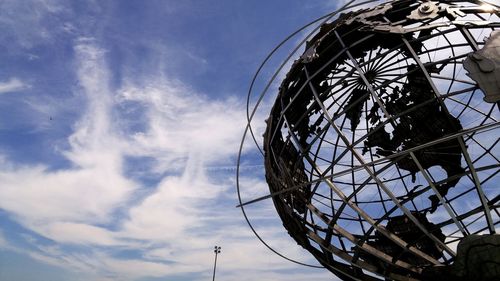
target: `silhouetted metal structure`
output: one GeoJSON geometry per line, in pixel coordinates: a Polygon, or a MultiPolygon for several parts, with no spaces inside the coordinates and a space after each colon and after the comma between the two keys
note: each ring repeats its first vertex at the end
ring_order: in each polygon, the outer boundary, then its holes
{"type": "MultiPolygon", "coordinates": [[[[499,7],[479,1],[420,1],[398,0],[370,8],[346,12],[333,21],[324,22],[305,45],[305,51],[293,64],[281,84],[267,122],[262,149],[270,195],[250,202],[271,198],[284,226],[292,238],[311,253],[324,266],[344,280],[429,280],[438,279],[497,280],[500,276],[500,242],[495,229],[500,221],[499,204],[499,168],[500,34],[499,7]],[[459,241],[458,253],[482,248],[473,256],[456,255],[459,241]]],[[[259,99],[256,108],[269,88],[270,81],[259,99]]],[[[249,116],[249,127],[254,111],[249,116]]]]}

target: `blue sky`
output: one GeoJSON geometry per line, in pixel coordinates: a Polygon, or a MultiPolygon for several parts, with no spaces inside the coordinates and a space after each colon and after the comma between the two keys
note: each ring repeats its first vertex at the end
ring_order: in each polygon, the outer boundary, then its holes
{"type": "MultiPolygon", "coordinates": [[[[245,123],[245,98],[251,77],[266,54],[287,35],[304,24],[335,9],[335,1],[236,1],[232,0],[190,1],[110,1],[31,1],[5,0],[0,2],[0,145],[0,280],[207,280],[212,276],[213,245],[222,245],[217,274],[217,280],[332,280],[333,276],[324,270],[302,267],[283,260],[270,252],[254,238],[236,207],[235,180],[235,160],[245,123]]],[[[315,263],[285,233],[269,202],[262,202],[251,210],[266,241],[284,253],[301,261],[315,263]]],[[[260,160],[244,162],[247,171],[243,181],[257,190],[251,196],[267,188],[254,167],[260,167],[260,160]]]]}

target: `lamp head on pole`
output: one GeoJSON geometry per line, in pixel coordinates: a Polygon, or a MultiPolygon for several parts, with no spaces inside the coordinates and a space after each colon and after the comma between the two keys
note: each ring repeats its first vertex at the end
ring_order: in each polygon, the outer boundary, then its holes
{"type": "Polygon", "coordinates": [[[214,246],[214,253],[218,254],[219,253],[221,252],[221,247],[219,246],[214,246]]]}

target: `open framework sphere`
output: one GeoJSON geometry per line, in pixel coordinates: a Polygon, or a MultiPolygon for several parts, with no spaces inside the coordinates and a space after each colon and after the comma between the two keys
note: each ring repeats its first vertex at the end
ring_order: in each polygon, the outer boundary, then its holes
{"type": "Polygon", "coordinates": [[[497,7],[481,5],[480,1],[410,1],[403,0],[385,3],[376,7],[342,14],[333,22],[325,23],[313,38],[307,42],[304,54],[294,62],[282,83],[268,119],[264,142],[266,177],[275,207],[286,229],[296,242],[313,254],[320,263],[345,280],[382,280],[386,278],[398,280],[426,280],[427,269],[451,264],[457,260],[457,245],[464,237],[484,233],[493,234],[499,221],[499,151],[500,47],[499,14],[497,7]]]}

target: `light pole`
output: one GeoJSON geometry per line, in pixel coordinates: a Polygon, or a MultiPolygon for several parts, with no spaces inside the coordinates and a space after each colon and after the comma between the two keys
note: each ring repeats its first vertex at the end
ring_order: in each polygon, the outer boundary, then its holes
{"type": "Polygon", "coordinates": [[[217,262],[217,257],[218,255],[221,251],[221,247],[219,246],[215,246],[214,248],[215,258],[213,274],[213,281],[215,281],[216,266],[217,262]]]}

